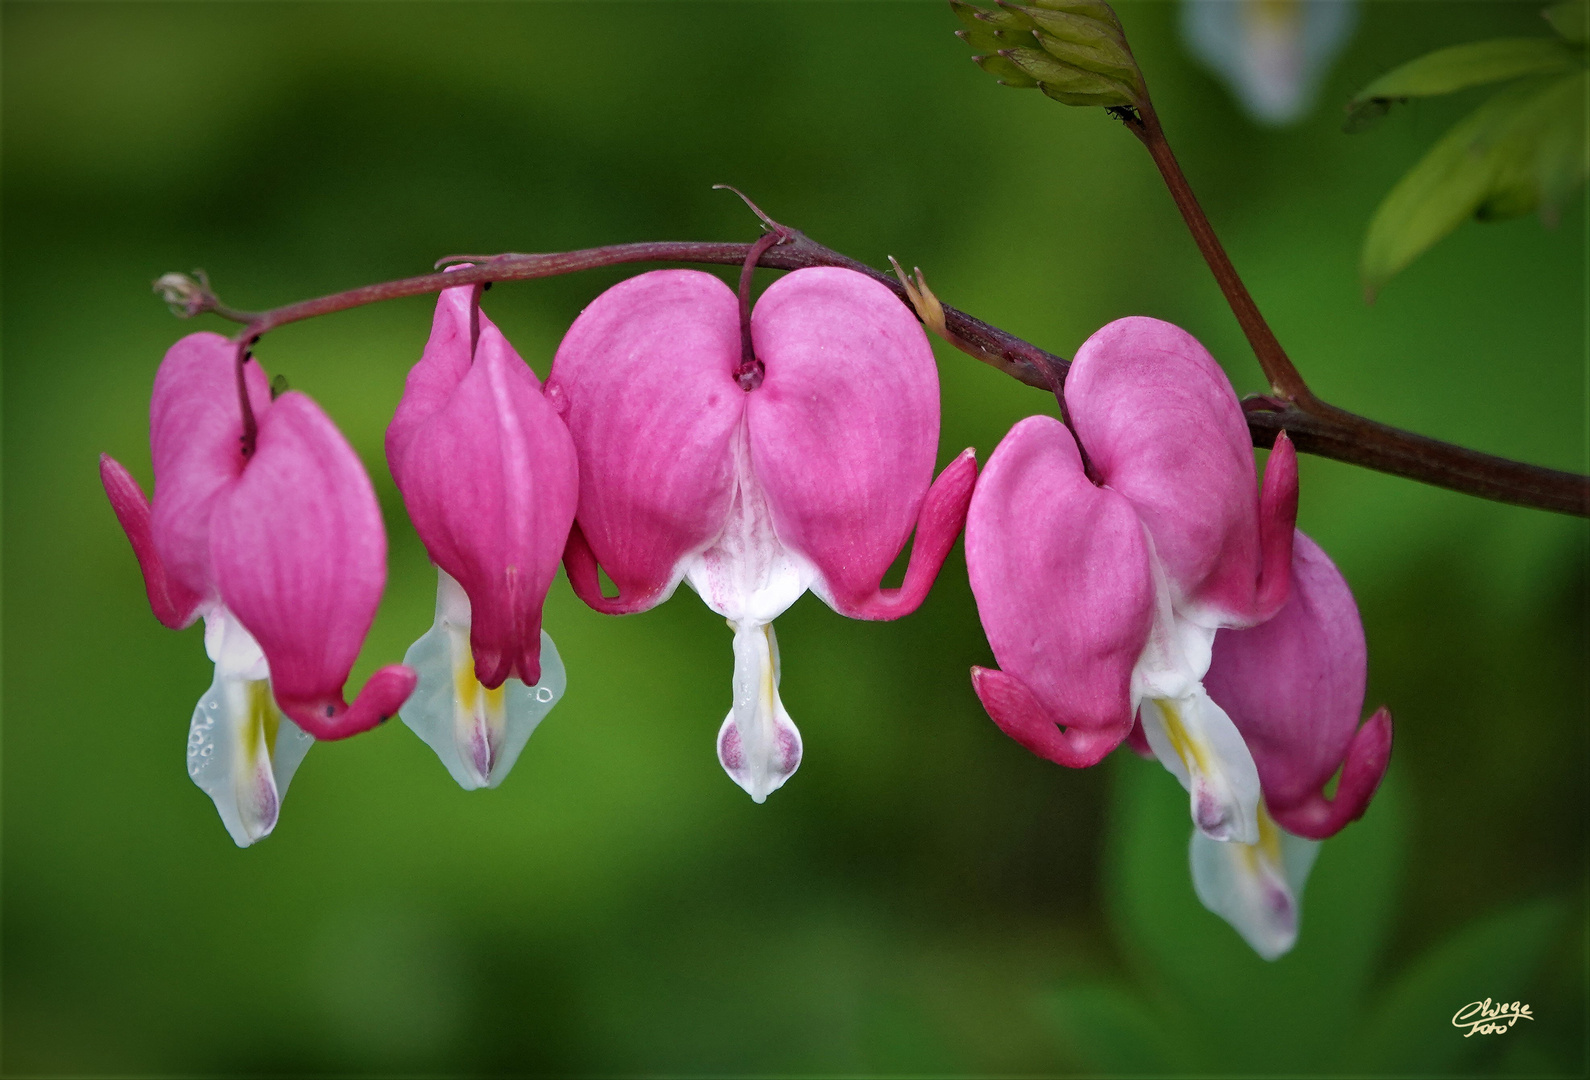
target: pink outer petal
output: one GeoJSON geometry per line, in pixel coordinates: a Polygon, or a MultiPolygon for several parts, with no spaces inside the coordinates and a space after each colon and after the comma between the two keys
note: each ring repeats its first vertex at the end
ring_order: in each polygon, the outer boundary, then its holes
{"type": "Polygon", "coordinates": [[[721,532],[736,487],[731,441],[745,411],[746,395],[732,377],[740,354],[738,301],[718,278],[698,271],[664,270],[633,277],[602,293],[576,320],[558,349],[547,383],[547,396],[566,421],[579,460],[578,543],[571,537],[569,571],[576,593],[595,609],[615,614],[644,610],[663,600],[678,583],[680,561],[711,544],[721,532]],[[595,565],[582,563],[581,545],[609,573],[619,596],[605,599],[596,585],[595,565]]]}
{"type": "Polygon", "coordinates": [[[1259,513],[1261,564],[1252,617],[1255,622],[1262,622],[1272,617],[1287,600],[1290,590],[1293,542],[1298,501],[1298,474],[1295,448],[1286,431],[1278,434],[1267,461],[1260,494],[1259,513]]]}
{"type": "Polygon", "coordinates": [[[1327,799],[1321,790],[1313,792],[1294,805],[1270,811],[1276,821],[1289,832],[1310,839],[1326,839],[1363,816],[1388,766],[1393,740],[1393,726],[1389,711],[1382,706],[1358,730],[1349,745],[1335,795],[1327,799]]]}
{"type": "Polygon", "coordinates": [[[1005,734],[1036,755],[1067,767],[1082,768],[1097,764],[1121,742],[1115,729],[1088,730],[1078,726],[1062,728],[1032,691],[1022,681],[999,670],[973,666],[971,672],[974,689],[988,714],[1005,734]]]}
{"type": "MultiPolygon", "coordinates": [[[[168,577],[192,593],[208,597],[214,594],[214,577],[210,560],[209,529],[212,507],[221,490],[242,475],[246,461],[241,452],[242,420],[235,375],[235,344],[216,333],[195,333],[182,338],[169,349],[156,375],[150,410],[150,438],[155,482],[150,534],[168,577]]],[[[256,421],[262,421],[271,407],[268,379],[255,361],[245,364],[245,376],[256,421]]]]}
{"type": "Polygon", "coordinates": [[[1222,369],[1193,337],[1174,325],[1144,316],[1115,320],[1091,336],[1078,351],[1066,380],[1065,397],[1079,438],[1100,481],[1130,500],[1147,528],[1171,586],[1173,603],[1180,611],[1226,625],[1249,625],[1258,619],[1257,588],[1262,565],[1255,472],[1250,438],[1241,407],[1222,369]]]}
{"type": "Polygon", "coordinates": [[[749,395],[748,420],[753,468],[763,487],[779,540],[806,556],[822,574],[821,594],[839,612],[853,617],[891,618],[910,613],[920,602],[954,538],[942,529],[954,523],[957,499],[963,506],[975,465],[952,466],[950,506],[935,510],[937,529],[917,551],[927,557],[903,596],[881,597],[879,583],[909,537],[931,482],[939,432],[938,378],[932,352],[919,322],[889,289],[861,274],[840,267],[800,269],[778,280],[760,297],[752,316],[753,346],[766,371],[763,383],[749,395]]]}
{"type": "Polygon", "coordinates": [[[964,525],[976,481],[975,449],[968,448],[946,467],[930,488],[917,520],[915,538],[902,583],[898,589],[875,589],[871,596],[852,601],[847,609],[834,604],[836,610],[852,618],[888,621],[909,614],[918,608],[931,588],[943,563],[964,525]]]}
{"type": "Polygon", "coordinates": [[[100,472],[102,483],[117,518],[128,538],[140,567],[151,607],[158,620],[170,629],[181,629],[194,622],[203,598],[167,574],[155,549],[152,537],[150,507],[140,486],[124,467],[106,454],[100,456],[100,472]]]}
{"type": "Polygon", "coordinates": [[[439,293],[431,332],[421,358],[408,373],[403,395],[385,434],[385,448],[389,469],[400,490],[404,489],[403,460],[417,431],[423,424],[445,408],[460,383],[470,373],[480,324],[479,300],[483,290],[481,284],[444,289],[439,293]]]}
{"type": "Polygon", "coordinates": [[[1228,712],[1254,756],[1269,811],[1287,830],[1316,840],[1332,834],[1362,814],[1390,758],[1391,722],[1384,710],[1359,728],[1366,678],[1366,650],[1361,622],[1349,588],[1337,569],[1313,541],[1298,531],[1293,544],[1291,598],[1271,620],[1254,628],[1222,630],[1217,634],[1205,686],[1212,698],[1228,712]],[[1324,799],[1323,788],[1340,767],[1344,770],[1334,799],[1324,799]]]}
{"type": "Polygon", "coordinates": [[[542,394],[537,378],[489,319],[474,306],[475,286],[444,290],[429,344],[420,363],[411,371],[404,399],[387,434],[387,453],[410,515],[433,561],[460,583],[470,598],[472,643],[477,677],[486,687],[498,687],[512,674],[529,686],[539,682],[542,607],[564,549],[579,492],[574,445],[563,422],[542,394]]]}
{"type": "Polygon", "coordinates": [[[369,728],[391,716],[413,688],[415,673],[398,665],[376,671],[350,708],[341,692],[376,611],[385,580],[386,543],[380,511],[368,477],[351,447],[317,405],[301,393],[287,393],[277,400],[260,425],[256,453],[240,480],[217,499],[211,523],[211,554],[221,598],[257,640],[269,665],[274,694],[283,711],[315,738],[336,740],[369,728]]]}
{"type": "Polygon", "coordinates": [[[1095,487],[1086,477],[1071,432],[1051,417],[1030,417],[1016,424],[992,455],[974,491],[966,528],[967,569],[982,624],[1003,674],[974,673],[974,684],[995,722],[1036,753],[1070,766],[1093,764],[1126,738],[1133,724],[1130,689],[1132,671],[1147,642],[1153,617],[1154,591],[1146,538],[1132,505],[1119,494],[1095,487]]]}

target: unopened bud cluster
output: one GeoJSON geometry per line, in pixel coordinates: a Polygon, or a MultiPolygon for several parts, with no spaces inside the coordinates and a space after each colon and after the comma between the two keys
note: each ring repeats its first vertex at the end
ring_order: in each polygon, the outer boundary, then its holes
{"type": "Polygon", "coordinates": [[[1039,89],[1048,96],[1067,105],[1138,108],[1146,96],[1143,80],[1113,9],[1101,0],[1036,0],[1024,5],[1001,0],[995,9],[981,8],[960,0],[951,0],[951,6],[965,27],[956,33],[976,51],[974,62],[1007,86],[1039,89]]]}

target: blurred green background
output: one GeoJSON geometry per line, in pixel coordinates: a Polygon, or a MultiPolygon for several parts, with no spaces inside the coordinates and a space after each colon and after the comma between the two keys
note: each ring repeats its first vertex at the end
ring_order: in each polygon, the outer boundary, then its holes
{"type": "MultiPolygon", "coordinates": [[[[1325,846],[1305,899],[1301,945],[1267,966],[1191,895],[1185,798],[1164,769],[1125,755],[1081,774],[1043,762],[997,732],[970,691],[968,665],[989,662],[957,548],[922,611],[894,625],[846,621],[808,595],[780,623],[786,704],[806,737],[802,771],[762,807],[723,776],[711,747],[729,699],[730,634],[686,589],[653,613],[618,619],[593,614],[556,583],[545,619],[569,667],[569,690],[500,790],[466,794],[403,725],[312,750],[271,838],[239,851],[184,770],[185,725],[210,676],[198,628],[174,635],[155,623],[94,469],[108,450],[148,483],[147,394],[159,357],[185,326],[148,293],[155,275],[202,265],[231,304],[254,309],[420,271],[450,251],[557,250],[652,238],[751,240],[756,223],[716,182],[736,183],[782,221],[870,264],[919,263],[945,300],[1066,355],[1106,320],[1142,312],[1180,322],[1212,349],[1243,392],[1259,388],[1258,369],[1141,148],[1109,118],[996,86],[970,63],[945,4],[4,4],[3,12],[4,467],[3,1068],[6,1074],[515,1073],[1581,1073],[1585,1070],[1586,528],[1572,519],[1502,506],[1319,460],[1304,460],[1301,520],[1353,582],[1371,643],[1370,704],[1389,703],[1399,727],[1391,775],[1367,818],[1325,846]],[[1461,1038],[1451,1014],[1483,997],[1530,1002],[1537,1018],[1502,1036],[1461,1038]]],[[[1390,66],[1445,43],[1544,31],[1534,3],[1369,5],[1311,120],[1286,132],[1256,130],[1182,48],[1172,5],[1123,6],[1122,15],[1183,165],[1277,333],[1323,397],[1380,419],[1512,457],[1579,470],[1585,463],[1585,213],[1460,229],[1365,307],[1354,270],[1365,223],[1385,190],[1476,97],[1413,106],[1359,137],[1339,133],[1339,102],[1390,66]]],[[[435,580],[385,469],[380,438],[429,327],[431,301],[417,298],[281,329],[257,349],[264,366],[322,402],[365,458],[383,503],[391,543],[389,588],[353,683],[429,627],[435,580]]],[[[1013,421],[1054,402],[942,347],[943,461],[970,444],[984,460],[1013,421]]],[[[618,271],[497,287],[486,307],[541,374],[568,322],[618,271]]]]}

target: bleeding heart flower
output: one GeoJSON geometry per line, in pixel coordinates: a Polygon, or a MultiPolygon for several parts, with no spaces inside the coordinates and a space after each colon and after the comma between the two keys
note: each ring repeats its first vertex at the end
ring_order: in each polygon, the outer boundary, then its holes
{"type": "Polygon", "coordinates": [[[1284,126],[1302,119],[1312,107],[1330,67],[1350,38],[1359,13],[1353,0],[1184,0],[1182,7],[1182,34],[1192,54],[1224,80],[1250,117],[1265,126],[1284,126]]]}
{"type": "Polygon", "coordinates": [[[1297,937],[1301,891],[1318,844],[1363,815],[1388,765],[1392,741],[1390,713],[1383,707],[1360,726],[1367,672],[1364,632],[1352,594],[1340,572],[1313,541],[1298,531],[1293,544],[1291,598],[1273,618],[1254,628],[1221,630],[1215,637],[1212,663],[1204,681],[1209,694],[1231,717],[1256,763],[1263,794],[1258,845],[1218,844],[1195,832],[1190,844],[1194,886],[1204,905],[1227,920],[1259,954],[1270,960],[1289,950],[1297,937]],[[1323,788],[1340,771],[1334,797],[1325,797],[1323,788]]]}
{"type": "Polygon", "coordinates": [[[258,427],[254,454],[245,458],[232,342],[214,333],[186,336],[169,350],[157,373],[151,406],[151,446],[156,485],[153,506],[127,470],[108,456],[101,457],[101,480],[139,561],[153,611],[163,624],[177,630],[204,616],[206,650],[216,665],[215,681],[196,709],[189,735],[189,775],[212,797],[234,841],[244,847],[272,831],[286,785],[313,739],[340,739],[368,729],[394,713],[415,684],[413,671],[396,664],[376,671],[350,707],[341,692],[375,613],[385,581],[385,534],[373,489],[355,453],[317,405],[298,392],[271,399],[264,374],[252,360],[244,368],[245,385],[258,427]]]}
{"type": "Polygon", "coordinates": [[[1201,685],[1217,629],[1261,623],[1286,601],[1296,503],[1296,455],[1284,434],[1276,441],[1260,491],[1242,408],[1219,366],[1192,337],[1170,323],[1130,317],[1101,328],[1079,350],[1065,382],[1064,399],[1078,437],[1053,418],[1031,417],[1018,423],[993,453],[973,497],[967,524],[967,568],[981,619],[1000,669],[973,668],[974,687],[996,725],[1037,754],[1073,768],[1094,764],[1127,737],[1138,714],[1155,755],[1189,788],[1194,823],[1213,839],[1258,843],[1259,775],[1237,727],[1201,685]]]}
{"type": "Polygon", "coordinates": [[[685,579],[734,629],[733,705],[718,733],[722,767],[759,803],[782,784],[801,762],[801,739],[777,695],[781,667],[771,622],[809,588],[842,615],[892,620],[920,605],[963,523],[976,471],[972,450],[961,455],[931,484],[939,427],[938,382],[931,350],[919,323],[888,289],[856,271],[813,267],[789,274],[765,290],[748,322],[754,362],[745,362],[737,296],[712,274],[681,270],[656,271],[630,279],[601,294],[575,321],[556,354],[546,392],[567,420],[581,462],[578,512],[565,560],[575,592],[596,610],[615,614],[641,611],[661,603],[685,579]],[[916,527],[916,538],[901,588],[882,589],[881,579],[916,527]],[[612,598],[601,594],[598,565],[618,588],[612,598]]]}
{"type": "Polygon", "coordinates": [[[541,628],[543,604],[563,552],[575,511],[579,482],[574,445],[561,418],[543,396],[539,380],[480,308],[481,285],[444,289],[438,300],[430,341],[408,377],[405,393],[386,435],[387,460],[416,528],[439,572],[436,622],[404,658],[419,674],[419,685],[400,713],[405,722],[430,745],[464,788],[495,787],[510,769],[536,726],[564,691],[565,673],[552,639],[541,628]]]}

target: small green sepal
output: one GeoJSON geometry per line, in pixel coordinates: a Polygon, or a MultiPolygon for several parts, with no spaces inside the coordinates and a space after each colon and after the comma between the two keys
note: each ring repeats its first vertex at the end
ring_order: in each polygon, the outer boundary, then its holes
{"type": "Polygon", "coordinates": [[[950,0],[952,9],[965,28],[956,33],[977,51],[973,61],[1007,85],[1038,88],[1048,96],[1067,105],[1138,108],[1146,96],[1143,80],[1113,10],[1101,0],[1033,0],[1027,3],[997,0],[998,10],[986,10],[961,0],[950,0]]]}
{"type": "Polygon", "coordinates": [[[994,76],[1003,85],[1021,89],[1037,88],[1039,83],[1002,56],[996,55],[975,55],[971,58],[981,69],[994,76]]]}

